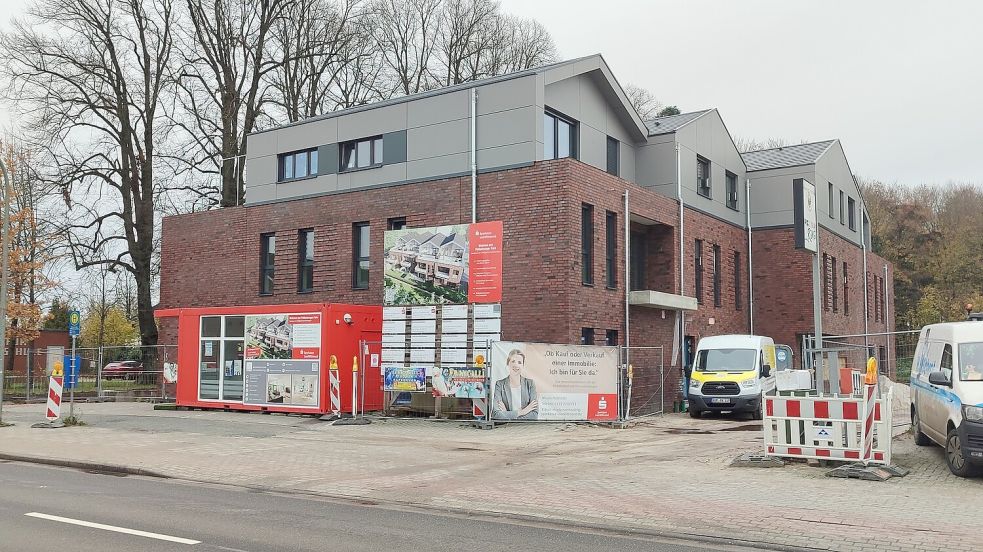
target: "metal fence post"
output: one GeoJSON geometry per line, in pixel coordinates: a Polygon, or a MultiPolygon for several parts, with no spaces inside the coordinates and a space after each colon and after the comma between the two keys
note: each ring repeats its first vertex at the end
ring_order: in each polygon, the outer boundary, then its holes
{"type": "Polygon", "coordinates": [[[103,347],[101,344],[98,349],[97,364],[97,374],[96,376],[97,394],[98,399],[103,397],[102,382],[103,355],[103,347]]]}
{"type": "Polygon", "coordinates": [[[26,376],[25,397],[25,402],[29,404],[31,399],[31,383],[32,375],[33,355],[34,353],[33,349],[29,348],[27,350],[26,376]]]}

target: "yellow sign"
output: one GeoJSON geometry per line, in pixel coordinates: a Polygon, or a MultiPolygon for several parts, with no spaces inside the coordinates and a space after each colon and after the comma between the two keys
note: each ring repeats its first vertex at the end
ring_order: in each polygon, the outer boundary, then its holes
{"type": "Polygon", "coordinates": [[[474,359],[474,362],[476,366],[480,367],[484,367],[485,363],[485,358],[483,354],[477,354],[474,359]]]}
{"type": "Polygon", "coordinates": [[[765,345],[763,348],[764,358],[765,364],[770,366],[773,372],[777,370],[776,349],[774,345],[765,345]]]}
{"type": "Polygon", "coordinates": [[[53,366],[52,377],[63,377],[63,363],[57,361],[53,366]]]}
{"type": "Polygon", "coordinates": [[[357,356],[353,356],[353,360],[352,371],[354,372],[358,372],[358,361],[357,356]]]}
{"type": "Polygon", "coordinates": [[[867,363],[865,381],[866,385],[875,385],[877,381],[878,363],[875,357],[869,357],[867,363]]]}
{"type": "Polygon", "coordinates": [[[78,325],[80,322],[80,314],[77,312],[72,312],[70,315],[70,321],[71,325],[78,325]]]}
{"type": "Polygon", "coordinates": [[[627,376],[629,380],[633,379],[633,366],[634,365],[630,364],[628,366],[627,376]]]}
{"type": "Polygon", "coordinates": [[[329,370],[339,370],[337,358],[335,355],[330,355],[329,360],[329,370]]]}

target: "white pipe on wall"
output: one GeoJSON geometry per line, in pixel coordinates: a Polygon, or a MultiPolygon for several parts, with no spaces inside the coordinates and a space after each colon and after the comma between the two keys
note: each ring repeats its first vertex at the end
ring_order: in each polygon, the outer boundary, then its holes
{"type": "Polygon", "coordinates": [[[748,246],[747,259],[748,281],[748,299],[749,321],[749,330],[750,334],[754,335],[754,322],[753,313],[754,307],[753,284],[752,237],[751,215],[750,211],[751,203],[751,194],[750,179],[746,177],[746,202],[747,240],[748,246]]]}
{"type": "Polygon", "coordinates": [[[477,99],[477,88],[471,88],[471,112],[470,131],[471,135],[470,144],[471,166],[471,223],[477,223],[477,199],[476,195],[477,191],[477,172],[476,149],[476,133],[477,99]]]}
{"type": "MultiPolygon", "coordinates": [[[[680,147],[678,142],[675,143],[676,163],[676,173],[677,195],[679,207],[679,295],[684,296],[685,260],[684,231],[684,212],[683,189],[681,181],[681,160],[680,147]]],[[[685,311],[679,310],[679,333],[678,337],[680,356],[680,368],[684,367],[685,345],[685,311]]]]}
{"type": "Polygon", "coordinates": [[[631,284],[630,279],[630,222],[629,199],[629,193],[626,188],[624,195],[624,218],[625,222],[624,237],[625,244],[624,249],[624,256],[625,260],[624,265],[625,271],[624,275],[625,297],[625,335],[624,339],[625,349],[625,365],[629,364],[630,340],[630,312],[629,305],[631,284]]]}

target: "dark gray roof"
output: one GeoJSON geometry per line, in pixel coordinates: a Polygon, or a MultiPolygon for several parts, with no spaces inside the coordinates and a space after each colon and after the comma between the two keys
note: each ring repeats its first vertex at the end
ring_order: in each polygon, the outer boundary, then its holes
{"type": "Polygon", "coordinates": [[[814,164],[837,140],[828,140],[819,142],[787,146],[776,148],[748,152],[741,154],[749,171],[753,171],[814,164]]]}
{"type": "Polygon", "coordinates": [[[661,117],[645,122],[650,136],[671,133],[712,110],[711,109],[661,117]]]}

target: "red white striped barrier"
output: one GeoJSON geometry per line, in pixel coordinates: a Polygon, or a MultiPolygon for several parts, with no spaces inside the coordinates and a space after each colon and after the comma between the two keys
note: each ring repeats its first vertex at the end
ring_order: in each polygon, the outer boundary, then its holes
{"type": "Polygon", "coordinates": [[[63,377],[50,376],[49,381],[49,389],[47,401],[46,418],[50,421],[54,421],[60,417],[60,409],[63,386],[63,377]]]}
{"type": "Polygon", "coordinates": [[[475,418],[483,418],[486,416],[487,408],[487,399],[472,399],[473,409],[473,414],[475,418]]]}
{"type": "Polygon", "coordinates": [[[883,399],[877,399],[877,385],[865,385],[861,397],[791,397],[765,396],[763,407],[764,422],[763,427],[765,451],[767,455],[797,458],[828,459],[890,465],[892,433],[891,390],[883,399]]]}
{"type": "Polygon", "coordinates": [[[329,390],[331,409],[334,415],[340,415],[341,404],[340,403],[340,383],[339,374],[337,369],[329,369],[330,391],[329,390]]]}
{"type": "Polygon", "coordinates": [[[869,463],[873,458],[873,452],[872,454],[873,445],[874,423],[877,412],[877,407],[875,399],[876,395],[876,384],[874,385],[864,385],[864,392],[865,396],[864,405],[864,433],[863,460],[865,464],[869,463]]]}

